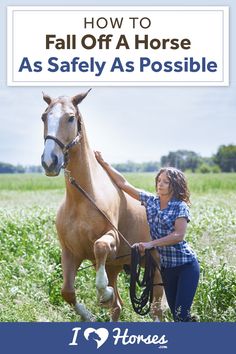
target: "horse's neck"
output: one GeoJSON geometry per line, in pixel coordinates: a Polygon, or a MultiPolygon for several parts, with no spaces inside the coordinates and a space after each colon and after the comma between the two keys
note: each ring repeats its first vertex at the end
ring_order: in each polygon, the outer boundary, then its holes
{"type": "MultiPolygon", "coordinates": [[[[76,180],[76,182],[92,196],[94,196],[95,192],[95,180],[97,172],[100,167],[97,162],[93,152],[89,145],[85,132],[84,131],[80,143],[69,152],[69,160],[67,168],[70,172],[71,176],[76,180]]],[[[66,176],[66,183],[67,197],[75,199],[81,199],[81,194],[75,192],[75,187],[71,184],[66,176]]]]}

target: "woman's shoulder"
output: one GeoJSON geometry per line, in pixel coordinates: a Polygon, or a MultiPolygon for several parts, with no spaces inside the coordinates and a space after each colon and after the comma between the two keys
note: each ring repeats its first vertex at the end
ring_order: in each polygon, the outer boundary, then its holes
{"type": "Polygon", "coordinates": [[[147,203],[152,203],[159,202],[159,197],[149,192],[141,190],[139,194],[139,198],[142,204],[147,203]]]}
{"type": "Polygon", "coordinates": [[[171,200],[171,203],[172,207],[178,209],[178,210],[185,209],[189,210],[189,207],[186,202],[179,199],[174,198],[174,199],[171,200]]]}
{"type": "Polygon", "coordinates": [[[173,202],[172,206],[174,214],[175,215],[179,218],[179,217],[183,217],[187,219],[188,223],[190,220],[190,213],[189,208],[186,202],[178,199],[175,199],[173,202]]]}
{"type": "Polygon", "coordinates": [[[171,198],[171,203],[175,204],[173,205],[187,206],[187,203],[184,201],[180,199],[174,198],[172,200],[171,198]]]}

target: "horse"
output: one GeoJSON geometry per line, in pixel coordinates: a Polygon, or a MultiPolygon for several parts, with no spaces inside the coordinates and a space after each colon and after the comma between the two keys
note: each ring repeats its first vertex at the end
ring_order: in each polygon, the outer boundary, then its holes
{"type": "MultiPolygon", "coordinates": [[[[58,176],[62,168],[69,172],[96,204],[99,209],[103,211],[115,227],[111,226],[107,219],[92,206],[90,201],[71,184],[67,173],[65,173],[65,183],[66,191],[64,199],[57,212],[56,221],[56,228],[61,248],[61,258],[63,277],[63,285],[61,291],[62,296],[67,303],[71,305],[80,316],[82,321],[94,321],[95,317],[82,302],[77,301],[74,284],[78,269],[84,260],[90,260],[96,267],[96,288],[99,304],[110,309],[110,321],[118,321],[123,303],[117,288],[117,278],[124,265],[130,265],[130,245],[141,241],[145,242],[151,240],[144,207],[136,200],[120,190],[112,181],[105,171],[96,160],[94,153],[89,144],[83,119],[78,107],[90,90],[86,92],[78,94],[72,97],[64,96],[53,98],[43,92],[43,99],[48,105],[42,116],[44,127],[44,148],[41,161],[45,174],[50,177],[58,176]],[[119,236],[119,231],[124,235],[127,242],[119,236]]],[[[153,320],[161,320],[162,313],[161,302],[163,291],[162,286],[154,286],[151,313],[153,320]]],[[[157,269],[154,279],[154,283],[159,283],[162,279],[157,269]]],[[[158,252],[154,252],[156,256],[159,263],[158,252]]]]}

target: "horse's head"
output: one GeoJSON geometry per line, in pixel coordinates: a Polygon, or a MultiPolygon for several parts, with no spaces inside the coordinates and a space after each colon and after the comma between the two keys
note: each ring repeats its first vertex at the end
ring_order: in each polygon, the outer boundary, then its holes
{"type": "Polygon", "coordinates": [[[90,90],[85,93],[82,93],[72,97],[68,97],[64,96],[54,99],[47,95],[43,94],[43,99],[48,105],[47,110],[42,114],[42,119],[44,123],[44,137],[45,141],[44,150],[41,158],[41,162],[47,176],[57,176],[60,172],[61,168],[65,166],[69,149],[78,143],[81,136],[81,120],[79,111],[77,106],[87,95],[90,90]]]}

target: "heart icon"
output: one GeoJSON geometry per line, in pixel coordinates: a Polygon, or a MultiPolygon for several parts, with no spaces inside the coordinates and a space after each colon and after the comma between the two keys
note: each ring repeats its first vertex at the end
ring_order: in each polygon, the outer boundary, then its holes
{"type": "Polygon", "coordinates": [[[96,329],[92,328],[87,328],[84,332],[84,336],[86,340],[92,340],[96,341],[97,345],[97,349],[103,345],[106,341],[109,335],[109,333],[107,329],[105,328],[100,328],[96,329]]]}

